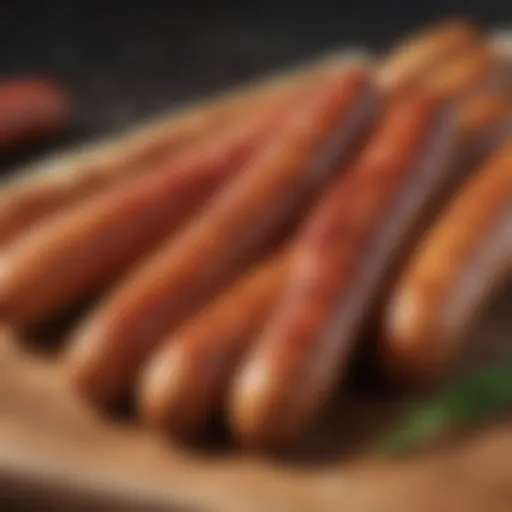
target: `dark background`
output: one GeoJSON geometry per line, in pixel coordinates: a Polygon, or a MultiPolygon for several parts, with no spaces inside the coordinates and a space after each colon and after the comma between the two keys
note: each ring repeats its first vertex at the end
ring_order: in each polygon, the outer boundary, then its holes
{"type": "Polygon", "coordinates": [[[60,77],[76,97],[77,113],[73,127],[66,135],[67,141],[105,133],[150,116],[180,100],[190,99],[248,79],[261,73],[348,43],[361,43],[380,50],[412,29],[447,16],[467,16],[485,25],[504,26],[512,22],[512,0],[475,0],[382,2],[362,0],[355,2],[332,1],[292,2],[262,0],[251,2],[199,2],[103,1],[64,0],[60,1],[5,1],[0,3],[0,79],[22,73],[47,72],[60,77]]]}

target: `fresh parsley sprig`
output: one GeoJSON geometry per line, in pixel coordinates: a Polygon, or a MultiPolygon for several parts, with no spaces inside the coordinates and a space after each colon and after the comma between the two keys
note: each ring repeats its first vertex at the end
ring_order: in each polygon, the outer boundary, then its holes
{"type": "Polygon", "coordinates": [[[512,360],[506,361],[463,378],[445,393],[413,411],[405,420],[403,424],[384,439],[380,446],[380,452],[386,455],[398,456],[409,453],[454,430],[475,426],[508,409],[512,409],[512,360]]]}

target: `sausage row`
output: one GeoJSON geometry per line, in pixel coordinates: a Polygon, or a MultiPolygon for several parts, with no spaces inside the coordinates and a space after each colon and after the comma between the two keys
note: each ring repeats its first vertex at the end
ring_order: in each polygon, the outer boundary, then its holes
{"type": "MultiPolygon", "coordinates": [[[[89,198],[98,192],[113,187],[128,177],[141,174],[163,159],[169,158],[215,133],[219,126],[225,126],[259,111],[270,109],[293,95],[307,90],[324,77],[339,71],[349,59],[343,55],[335,55],[316,64],[228,94],[199,106],[191,106],[142,128],[137,129],[115,140],[83,149],[79,155],[69,158],[60,155],[47,163],[22,172],[7,184],[0,195],[0,244],[4,245],[17,235],[41,220],[89,198]]],[[[38,95],[39,109],[27,94],[17,94],[22,101],[33,107],[31,111],[41,117],[41,109],[46,108],[45,125],[55,125],[62,109],[56,106],[53,113],[48,111],[55,94],[38,95]]],[[[10,130],[10,139],[19,138],[17,133],[10,130]]],[[[3,103],[0,93],[0,116],[3,103]]],[[[23,110],[18,109],[19,117],[23,117],[23,110]]]]}
{"type": "Polygon", "coordinates": [[[299,441],[349,372],[355,350],[368,323],[378,321],[377,358],[391,380],[426,382],[441,374],[457,354],[472,315],[510,275],[511,249],[512,107],[510,60],[490,47],[485,36],[470,23],[455,21],[436,26],[398,46],[381,64],[330,62],[265,87],[214,102],[139,136],[131,151],[119,149],[97,159],[96,166],[81,165],[67,182],[61,175],[11,184],[0,193],[0,239],[3,243],[0,276],[0,309],[4,322],[23,333],[94,295],[90,310],[72,329],[63,358],[69,384],[95,406],[108,407],[135,395],[141,417],[150,425],[180,438],[194,438],[218,413],[226,418],[237,440],[252,447],[278,447],[299,441]]]}

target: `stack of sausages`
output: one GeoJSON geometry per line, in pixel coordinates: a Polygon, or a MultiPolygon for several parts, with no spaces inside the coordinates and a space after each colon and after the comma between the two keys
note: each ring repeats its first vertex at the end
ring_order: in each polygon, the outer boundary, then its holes
{"type": "Polygon", "coordinates": [[[303,437],[346,375],[367,325],[378,325],[374,354],[388,379],[405,384],[430,382],[444,373],[459,351],[474,315],[510,275],[512,255],[512,60],[471,23],[451,20],[426,29],[398,45],[376,62],[338,57],[196,107],[66,166],[66,171],[35,175],[6,184],[0,192],[0,309],[3,321],[18,332],[37,329],[77,305],[87,303],[70,332],[63,357],[66,379],[75,391],[97,407],[108,408],[134,396],[142,421],[181,440],[199,436],[214,416],[224,416],[236,439],[244,445],[267,449],[290,445],[303,437]]]}

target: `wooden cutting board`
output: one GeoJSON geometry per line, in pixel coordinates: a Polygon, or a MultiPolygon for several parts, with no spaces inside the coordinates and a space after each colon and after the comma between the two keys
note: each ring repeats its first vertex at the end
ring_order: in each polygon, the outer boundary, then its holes
{"type": "MultiPolygon", "coordinates": [[[[382,434],[403,403],[370,396],[351,397],[339,402],[319,430],[294,458],[282,459],[265,458],[241,452],[231,447],[213,446],[197,449],[175,446],[168,440],[157,438],[130,419],[101,418],[71,395],[61,379],[58,356],[43,355],[20,345],[8,333],[4,333],[0,347],[0,493],[9,503],[8,510],[15,510],[13,503],[21,504],[19,510],[36,510],[44,502],[49,510],[142,510],[286,511],[347,510],[357,512],[443,511],[510,512],[512,508],[512,421],[505,420],[413,458],[395,462],[379,461],[368,455],[371,443],[382,434]]],[[[463,368],[512,351],[511,290],[494,305],[473,336],[463,368]]]]}

